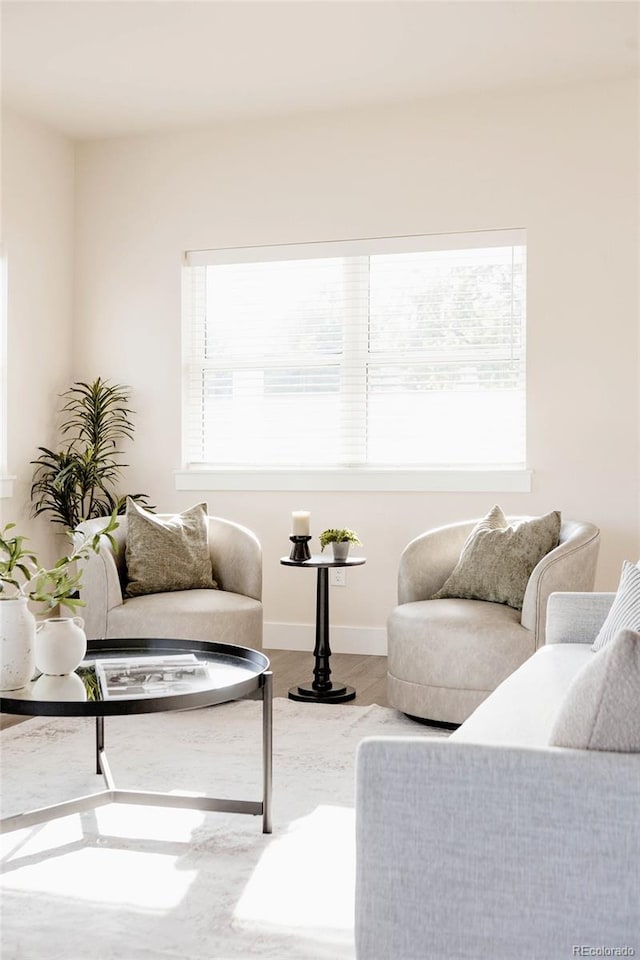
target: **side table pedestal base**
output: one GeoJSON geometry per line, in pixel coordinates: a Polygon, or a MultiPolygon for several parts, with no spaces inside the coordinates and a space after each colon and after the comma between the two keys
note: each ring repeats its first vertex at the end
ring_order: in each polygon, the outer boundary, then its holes
{"type": "Polygon", "coordinates": [[[329,568],[356,566],[365,564],[365,558],[356,557],[343,560],[331,560],[318,556],[311,556],[309,559],[299,562],[290,558],[281,558],[280,563],[287,566],[317,568],[316,613],[313,679],[306,684],[297,685],[289,689],[288,698],[296,701],[311,702],[342,703],[354,700],[356,696],[356,690],[346,685],[331,681],[329,629],[329,581],[328,576],[329,568]]]}
{"type": "Polygon", "coordinates": [[[296,701],[313,702],[322,702],[339,703],[351,701],[356,698],[356,690],[351,687],[336,683],[335,682],[329,690],[322,691],[316,690],[310,685],[298,685],[289,689],[288,698],[296,701]]]}

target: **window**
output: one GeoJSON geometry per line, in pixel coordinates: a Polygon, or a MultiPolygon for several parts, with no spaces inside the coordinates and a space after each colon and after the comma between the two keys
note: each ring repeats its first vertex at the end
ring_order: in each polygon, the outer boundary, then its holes
{"type": "Polygon", "coordinates": [[[497,231],[466,235],[418,237],[187,253],[184,271],[184,456],[187,469],[344,468],[355,472],[373,469],[413,469],[523,468],[525,463],[525,256],[524,231],[497,231]]]}

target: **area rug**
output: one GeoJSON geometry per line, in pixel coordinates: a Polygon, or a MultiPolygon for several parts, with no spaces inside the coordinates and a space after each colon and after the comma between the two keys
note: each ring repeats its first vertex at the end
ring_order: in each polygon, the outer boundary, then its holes
{"type": "MultiPolygon", "coordinates": [[[[274,760],[273,835],[261,834],[261,817],[115,804],[2,836],[2,960],[169,960],[236,960],[259,957],[275,960],[340,960],[353,957],[354,828],[354,775],[357,744],[366,736],[444,736],[444,731],[419,725],[388,708],[305,704],[277,698],[274,702],[274,760]]],[[[104,722],[107,753],[117,785],[124,788],[200,793],[259,801],[261,794],[261,704],[251,700],[181,713],[109,718],[104,722]]],[[[102,789],[102,779],[94,774],[94,720],[35,718],[1,732],[3,816],[102,789]]]]}

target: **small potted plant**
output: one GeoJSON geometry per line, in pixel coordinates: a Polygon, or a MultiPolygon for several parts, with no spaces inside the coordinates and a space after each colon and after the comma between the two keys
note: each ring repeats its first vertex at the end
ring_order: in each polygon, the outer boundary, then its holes
{"type": "Polygon", "coordinates": [[[337,529],[331,528],[322,532],[319,538],[322,551],[331,542],[335,561],[346,560],[348,556],[349,550],[351,544],[360,544],[361,542],[355,532],[347,528],[337,529]]]}
{"type": "Polygon", "coordinates": [[[28,601],[44,604],[48,611],[59,605],[67,608],[74,614],[84,603],[78,596],[82,575],[72,566],[77,560],[86,558],[90,552],[99,550],[101,536],[111,537],[112,532],[118,525],[115,512],[105,529],[93,537],[86,536],[77,541],[71,553],[59,559],[50,570],[40,564],[35,554],[25,547],[26,537],[14,534],[15,524],[9,523],[0,532],[0,690],[19,689],[32,678],[36,664],[45,673],[69,674],[82,659],[86,650],[86,639],[81,618],[74,616],[47,619],[37,625],[33,614],[28,608],[28,601]],[[48,652],[47,634],[57,634],[53,644],[60,657],[59,668],[48,652]],[[67,666],[77,655],[71,648],[83,650],[73,666],[67,666]]]}

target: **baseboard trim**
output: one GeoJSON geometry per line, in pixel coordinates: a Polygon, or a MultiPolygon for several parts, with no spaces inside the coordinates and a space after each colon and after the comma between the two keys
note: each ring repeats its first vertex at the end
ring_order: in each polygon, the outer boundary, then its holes
{"type": "MultiPolygon", "coordinates": [[[[386,628],[340,626],[336,625],[330,628],[330,643],[332,653],[348,653],[370,655],[387,655],[386,628]]],[[[275,649],[313,651],[315,640],[315,624],[264,622],[263,645],[265,649],[275,649]]]]}

